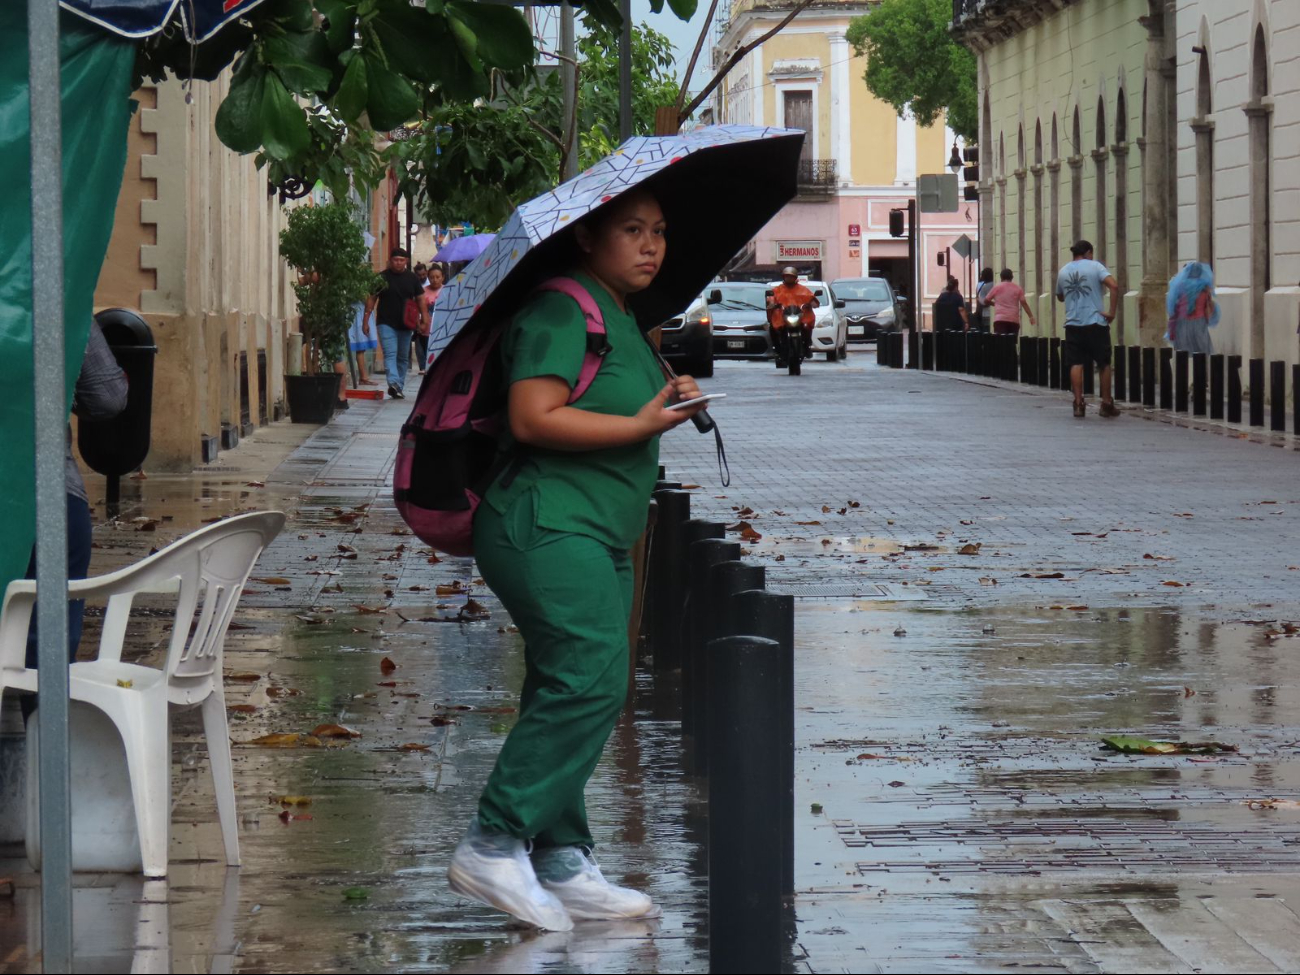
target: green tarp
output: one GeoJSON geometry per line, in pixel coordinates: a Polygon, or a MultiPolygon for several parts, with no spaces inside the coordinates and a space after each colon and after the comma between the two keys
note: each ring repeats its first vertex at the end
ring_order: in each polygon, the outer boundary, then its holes
{"type": "MultiPolygon", "coordinates": [[[[0,497],[0,587],[25,573],[34,539],[34,468],[31,237],[27,6],[23,0],[0,1],[0,243],[0,497]]],[[[92,316],[93,294],[113,226],[115,207],[124,169],[130,116],[130,85],[136,45],[65,15],[61,18],[62,136],[66,338],[66,395],[68,404],[81,363],[92,316]]],[[[63,482],[41,486],[39,490],[64,493],[63,482]]]]}

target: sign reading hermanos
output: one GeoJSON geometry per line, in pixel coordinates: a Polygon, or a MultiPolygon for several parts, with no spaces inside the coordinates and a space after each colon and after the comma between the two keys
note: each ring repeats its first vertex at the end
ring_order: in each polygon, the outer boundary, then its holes
{"type": "Polygon", "coordinates": [[[776,263],[792,260],[810,260],[821,261],[824,257],[824,246],[821,240],[794,240],[784,241],[778,240],[776,244],[776,263]]]}

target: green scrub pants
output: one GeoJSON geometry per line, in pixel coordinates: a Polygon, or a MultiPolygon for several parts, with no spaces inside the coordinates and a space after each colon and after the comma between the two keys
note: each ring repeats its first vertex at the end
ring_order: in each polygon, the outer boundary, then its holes
{"type": "Polygon", "coordinates": [[[542,529],[536,525],[536,488],[521,495],[503,516],[484,503],[475,515],[475,553],[482,576],[507,609],[524,638],[526,670],[518,722],[506,740],[479,803],[479,822],[483,828],[534,841],[535,848],[594,845],[586,817],[584,790],[627,698],[627,626],[632,607],[633,577],[630,555],[586,536],[542,529]]]}

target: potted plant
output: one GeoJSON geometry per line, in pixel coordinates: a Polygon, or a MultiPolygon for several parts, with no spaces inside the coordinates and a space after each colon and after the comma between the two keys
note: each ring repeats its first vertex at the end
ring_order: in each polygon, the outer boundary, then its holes
{"type": "Polygon", "coordinates": [[[289,210],[287,227],[280,233],[280,254],[298,273],[298,283],[292,286],[298,301],[306,374],[285,376],[290,416],[293,422],[323,423],[329,420],[334,410],[342,377],[333,371],[334,364],[348,355],[348,332],[354,318],[356,302],[364,301],[374,288],[378,278],[370,264],[370,255],[351,203],[337,201],[322,205],[303,205],[289,210]]]}

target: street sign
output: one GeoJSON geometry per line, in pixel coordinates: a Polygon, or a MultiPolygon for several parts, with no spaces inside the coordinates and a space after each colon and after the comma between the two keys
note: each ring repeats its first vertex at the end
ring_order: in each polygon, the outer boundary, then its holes
{"type": "Polygon", "coordinates": [[[854,238],[849,240],[848,245],[852,248],[861,247],[861,242],[860,238],[854,238]]]}
{"type": "Polygon", "coordinates": [[[819,240],[778,240],[776,244],[776,260],[778,264],[788,260],[811,260],[820,261],[824,259],[823,242],[819,240]]]}
{"type": "Polygon", "coordinates": [[[966,235],[964,233],[950,245],[952,250],[958,254],[964,259],[969,259],[972,253],[974,241],[966,235]]]}
{"type": "Polygon", "coordinates": [[[860,224],[853,223],[848,225],[848,236],[851,238],[859,238],[861,234],[860,224]]]}
{"type": "Polygon", "coordinates": [[[918,175],[917,185],[919,209],[921,213],[958,213],[958,182],[955,174],[918,175]]]}

